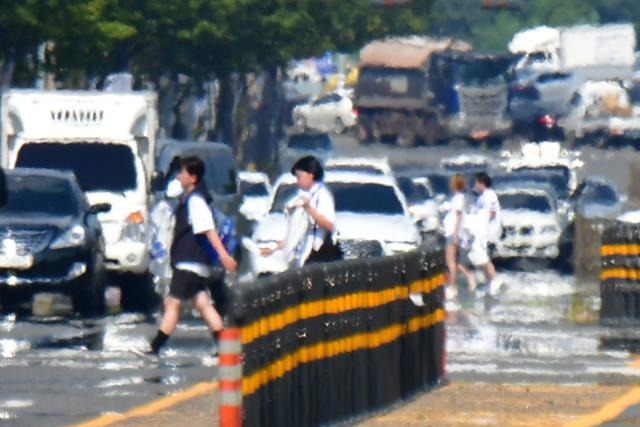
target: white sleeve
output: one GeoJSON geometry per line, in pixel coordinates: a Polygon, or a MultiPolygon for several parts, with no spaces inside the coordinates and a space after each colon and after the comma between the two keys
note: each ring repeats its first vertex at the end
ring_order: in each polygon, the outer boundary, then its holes
{"type": "Polygon", "coordinates": [[[465,207],[465,203],[464,196],[460,195],[458,195],[453,198],[452,203],[452,210],[455,212],[463,212],[465,207]]]}
{"type": "Polygon", "coordinates": [[[324,217],[330,222],[335,225],[335,216],[336,218],[335,209],[335,204],[333,196],[326,188],[318,193],[317,208],[318,213],[324,217]]]}
{"type": "Polygon", "coordinates": [[[211,230],[215,230],[215,226],[211,210],[204,199],[198,195],[194,195],[189,198],[187,207],[188,209],[189,222],[193,230],[193,234],[200,234],[211,230]]]}

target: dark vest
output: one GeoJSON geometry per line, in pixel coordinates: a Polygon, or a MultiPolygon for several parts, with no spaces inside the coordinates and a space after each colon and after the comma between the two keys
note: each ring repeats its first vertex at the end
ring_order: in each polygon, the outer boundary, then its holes
{"type": "Polygon", "coordinates": [[[170,252],[171,258],[171,264],[174,268],[179,262],[185,262],[196,263],[204,265],[212,265],[211,251],[212,249],[205,235],[195,235],[189,222],[188,211],[188,202],[191,197],[198,194],[207,200],[208,198],[197,190],[182,199],[176,209],[174,234],[170,252]]]}

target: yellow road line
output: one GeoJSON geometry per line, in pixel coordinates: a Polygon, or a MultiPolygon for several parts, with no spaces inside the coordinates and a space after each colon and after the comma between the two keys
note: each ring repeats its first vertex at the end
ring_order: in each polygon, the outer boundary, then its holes
{"type": "Polygon", "coordinates": [[[640,368],[640,357],[637,358],[627,364],[627,367],[632,368],[640,368]]]}
{"type": "Polygon", "coordinates": [[[597,411],[593,413],[584,415],[566,425],[565,427],[588,427],[597,426],[601,424],[612,420],[621,414],[629,407],[640,403],[640,386],[635,386],[628,392],[622,396],[606,404],[597,411]]]}
{"type": "Polygon", "coordinates": [[[218,388],[218,382],[203,382],[195,385],[187,389],[134,408],[122,414],[107,414],[69,427],[104,427],[133,418],[151,416],[156,414],[175,405],[195,397],[210,393],[218,388]]]}

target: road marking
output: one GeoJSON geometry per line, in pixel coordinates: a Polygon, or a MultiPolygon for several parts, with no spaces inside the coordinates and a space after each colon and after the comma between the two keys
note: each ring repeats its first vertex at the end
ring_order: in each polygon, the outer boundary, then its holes
{"type": "Polygon", "coordinates": [[[161,398],[131,409],[123,414],[107,414],[88,421],[77,424],[69,427],[106,427],[129,419],[154,415],[175,405],[195,397],[210,393],[218,388],[218,382],[203,382],[195,385],[189,388],[171,395],[161,398]]]}
{"type": "Polygon", "coordinates": [[[612,420],[618,416],[631,406],[640,403],[640,387],[636,386],[622,396],[606,404],[597,411],[593,413],[584,415],[573,421],[565,425],[565,427],[588,427],[597,426],[612,420]]]}

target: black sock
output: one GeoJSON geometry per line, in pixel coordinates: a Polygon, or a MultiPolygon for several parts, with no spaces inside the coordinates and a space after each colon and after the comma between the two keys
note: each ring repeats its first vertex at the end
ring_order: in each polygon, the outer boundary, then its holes
{"type": "Polygon", "coordinates": [[[165,334],[162,330],[158,330],[156,335],[154,339],[152,341],[150,345],[151,346],[151,350],[154,354],[158,354],[162,346],[166,343],[169,338],[169,335],[165,334]]]}

